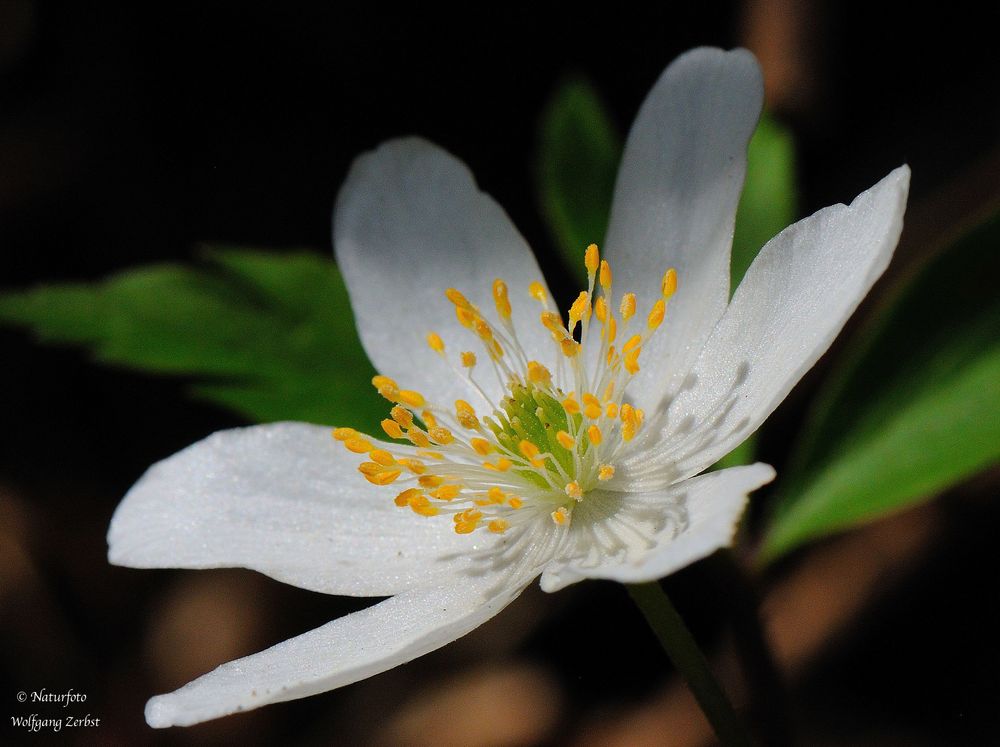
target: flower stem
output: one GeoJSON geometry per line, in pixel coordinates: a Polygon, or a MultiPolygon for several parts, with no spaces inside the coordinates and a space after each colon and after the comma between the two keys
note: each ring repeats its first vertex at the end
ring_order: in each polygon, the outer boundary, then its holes
{"type": "Polygon", "coordinates": [[[704,656],[684,622],[658,582],[626,584],[629,594],[640,609],[671,661],[687,682],[700,707],[723,745],[730,746],[749,747],[751,742],[727,697],[714,677],[704,656]]]}

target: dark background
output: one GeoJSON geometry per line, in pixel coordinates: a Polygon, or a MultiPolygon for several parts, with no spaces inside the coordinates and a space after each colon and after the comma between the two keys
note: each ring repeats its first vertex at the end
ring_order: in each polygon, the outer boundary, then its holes
{"type": "MultiPolygon", "coordinates": [[[[199,241],[329,250],[330,206],[353,156],[389,137],[415,133],[436,141],[464,159],[553,269],[533,187],[538,115],[561,80],[583,73],[597,86],[623,133],[652,82],[671,59],[692,45],[750,46],[764,63],[770,106],[797,136],[803,214],[851,198],[903,161],[914,169],[910,207],[926,205],[929,222],[995,154],[1000,126],[996,11],[982,5],[812,2],[662,4],[655,10],[618,4],[509,7],[482,4],[445,12],[423,7],[365,9],[324,4],[54,4],[13,0],[0,3],[0,286],[14,290],[47,281],[93,279],[142,263],[193,258],[199,241]]],[[[501,741],[608,743],[636,722],[635,708],[657,702],[669,670],[620,588],[595,582],[550,598],[535,590],[477,633],[423,660],[337,692],[186,730],[153,733],[141,719],[146,697],[175,687],[215,664],[309,629],[365,603],[305,593],[241,571],[183,573],[113,569],[105,563],[104,531],[119,498],[147,465],[239,418],[184,397],[185,383],[93,366],[80,351],[39,347],[23,332],[2,328],[0,332],[0,698],[6,740],[45,739],[9,728],[8,714],[62,715],[55,709],[24,710],[13,699],[17,690],[74,688],[89,700],[66,710],[101,717],[101,726],[55,736],[90,743],[269,741],[346,744],[372,740],[447,743],[447,724],[464,723],[452,709],[478,709],[476,722],[501,741]],[[461,694],[484,682],[500,687],[473,704],[432,699],[454,683],[461,694]],[[442,720],[432,732],[420,719],[422,697],[442,720]]],[[[988,742],[998,727],[995,555],[995,481],[966,485],[932,515],[934,527],[898,568],[796,675],[791,697],[796,735],[809,744],[972,744],[988,742]]],[[[670,580],[676,597],[706,641],[724,640],[723,589],[704,563],[670,580]]],[[[800,415],[798,392],[765,433],[764,456],[778,463],[800,415]]],[[[765,589],[810,560],[799,555],[766,580],[765,589]]],[[[654,743],[673,744],[689,723],[654,732],[654,743]]]]}

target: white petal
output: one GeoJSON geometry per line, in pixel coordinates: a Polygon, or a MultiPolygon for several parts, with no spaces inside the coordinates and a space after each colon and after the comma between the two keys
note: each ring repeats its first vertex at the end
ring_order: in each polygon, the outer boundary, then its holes
{"type": "Polygon", "coordinates": [[[725,309],[729,296],[730,256],[735,214],[745,175],[747,146],[761,111],[763,91],[760,69],[750,52],[699,48],[682,55],[665,70],[645,101],[631,130],[617,181],[606,249],[619,291],[636,291],[643,316],[660,296],[661,280],[665,269],[675,266],[679,277],[678,290],[671,301],[664,325],[644,347],[640,360],[641,369],[628,390],[638,405],[651,410],[665,393],[675,391],[725,309]]]}
{"type": "MultiPolygon", "coordinates": [[[[515,325],[522,342],[533,357],[544,352],[551,357],[552,344],[538,320],[539,308],[526,291],[531,282],[544,282],[532,253],[504,211],[487,195],[479,190],[468,168],[452,155],[426,141],[413,138],[390,141],[356,160],[338,198],[334,219],[334,238],[337,260],[346,279],[362,343],[376,367],[404,387],[415,389],[448,408],[456,398],[469,398],[469,391],[462,380],[428,348],[425,339],[430,330],[441,334],[451,357],[461,350],[481,351],[478,339],[455,320],[454,306],[443,296],[448,287],[456,288],[488,315],[493,315],[492,282],[498,277],[508,283],[515,325]]],[[[494,395],[503,393],[485,362],[478,369],[483,386],[494,395]]]]}
{"type": "Polygon", "coordinates": [[[453,571],[452,565],[466,563],[469,540],[454,533],[446,517],[425,518],[394,506],[392,488],[371,486],[356,470],[361,459],[333,439],[329,428],[298,423],[281,423],[219,432],[152,466],[123,499],[112,520],[108,536],[110,562],[140,568],[161,567],[192,568],[247,567],[296,586],[328,593],[382,597],[425,584],[434,576],[453,571]]]}
{"type": "Polygon", "coordinates": [[[680,516],[664,523],[661,533],[654,538],[655,544],[639,553],[632,552],[600,557],[598,562],[588,562],[586,558],[574,558],[554,562],[542,573],[541,584],[543,590],[551,592],[586,578],[612,579],[625,583],[652,581],[664,577],[697,561],[730,544],[745,507],[748,493],[773,480],[776,472],[768,465],[759,463],[709,473],[685,480],[659,493],[625,495],[622,500],[625,516],[618,519],[619,523],[634,526],[644,521],[643,513],[657,506],[661,512],[671,511],[680,516]]]}
{"type": "Polygon", "coordinates": [[[152,727],[185,726],[269,704],[303,697],[340,687],[398,666],[461,637],[499,612],[520,593],[528,579],[491,574],[479,577],[455,577],[432,588],[414,589],[339,619],[259,653],[223,665],[174,692],[152,698],[146,706],[146,720],[152,727]]]}
{"type": "Polygon", "coordinates": [[[908,190],[910,169],[903,165],[858,197],[849,206],[837,205],[822,210],[788,228],[766,244],[747,273],[685,383],[685,388],[670,406],[661,442],[647,447],[657,455],[636,455],[626,467],[635,477],[673,462],[680,477],[702,471],[749,436],[786,396],[793,386],[826,350],[866,293],[888,265],[900,234],[908,190]]]}

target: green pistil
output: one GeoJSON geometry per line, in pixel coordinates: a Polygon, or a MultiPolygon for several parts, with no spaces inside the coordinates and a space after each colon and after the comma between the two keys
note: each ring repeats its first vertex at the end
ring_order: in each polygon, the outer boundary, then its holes
{"type": "MultiPolygon", "coordinates": [[[[534,444],[544,453],[552,454],[564,472],[572,479],[576,479],[573,453],[565,449],[558,443],[556,436],[559,431],[570,431],[568,416],[560,401],[530,385],[515,384],[511,388],[511,394],[501,402],[502,412],[496,412],[496,417],[484,419],[500,445],[518,455],[521,440],[526,440],[534,444]]],[[[517,473],[542,489],[549,487],[547,480],[534,469],[518,469],[517,473]]],[[[548,456],[545,460],[545,468],[557,484],[564,479],[548,456]]],[[[577,415],[572,417],[574,426],[578,431],[583,416],[577,415]]]]}

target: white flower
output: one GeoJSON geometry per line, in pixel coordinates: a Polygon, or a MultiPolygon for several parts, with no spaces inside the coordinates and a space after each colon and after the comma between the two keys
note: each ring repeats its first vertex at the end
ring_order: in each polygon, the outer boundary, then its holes
{"type": "Polygon", "coordinates": [[[153,466],[129,492],[115,514],[109,532],[110,562],[135,567],[248,567],[300,587],[333,594],[390,598],[260,653],[225,665],[174,692],[151,699],[145,713],[151,726],[183,725],[336,688],[389,669],[457,639],[499,612],[538,574],[547,592],[588,577],[637,582],[659,579],[730,543],[749,492],[774,478],[772,467],[760,464],[700,474],[751,434],[820,356],[889,261],[901,229],[910,171],[901,166],[848,205],[831,206],[790,227],[766,245],[729,301],[729,254],[749,139],[759,115],[763,91],[758,66],[749,52],[696,49],[675,60],[656,83],[631,130],[616,187],[606,252],[616,277],[591,246],[586,256],[590,285],[565,320],[556,312],[532,253],[500,207],[477,188],[467,167],[446,152],[418,138],[392,141],[357,159],[338,199],[334,221],[337,259],[346,277],[361,339],[381,374],[373,383],[394,405],[382,428],[397,441],[382,443],[348,430],[285,422],[218,433],[153,466]]]}

